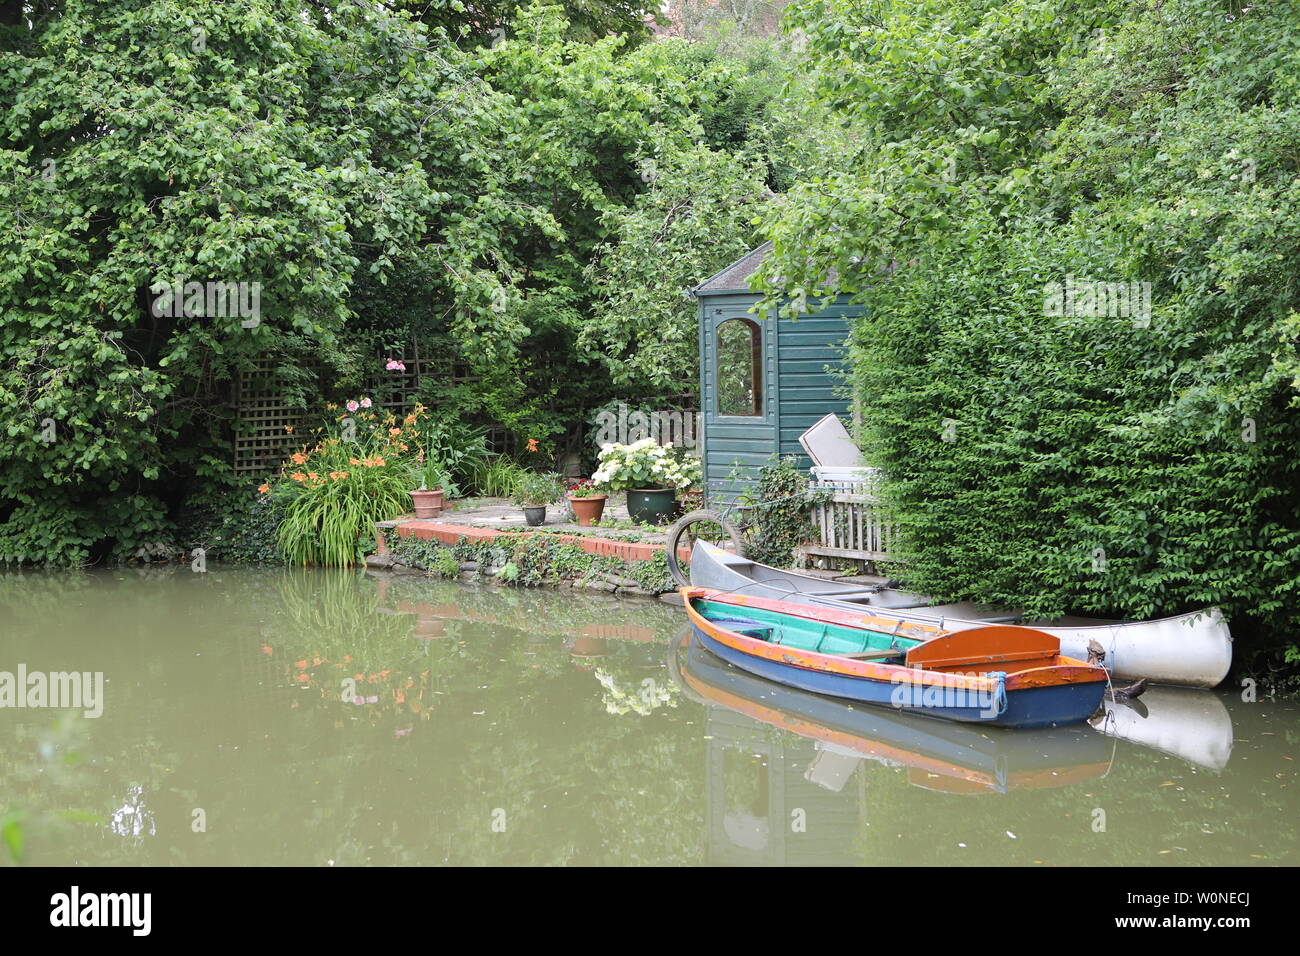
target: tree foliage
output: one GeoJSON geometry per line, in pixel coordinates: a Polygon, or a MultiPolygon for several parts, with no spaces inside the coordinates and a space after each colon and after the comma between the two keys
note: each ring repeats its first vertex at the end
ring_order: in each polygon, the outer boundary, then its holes
{"type": "Polygon", "coordinates": [[[770,229],[777,250],[765,277],[771,291],[854,292],[870,309],[853,334],[853,381],[863,402],[867,456],[886,469],[891,507],[903,534],[905,580],[940,597],[1006,602],[1045,613],[1076,612],[1147,617],[1216,604],[1229,610],[1237,635],[1290,640],[1300,619],[1300,523],[1295,448],[1300,435],[1296,371],[1297,180],[1296,11],[1272,5],[1230,10],[1211,0],[1050,4],[1027,0],[911,3],[809,0],[798,11],[819,62],[820,95],[863,134],[853,167],[796,188],[770,229]],[[1081,298],[1066,309],[1050,283],[1149,283],[1152,309],[1094,313],[1081,298]]]}
{"type": "Polygon", "coordinates": [[[309,342],[328,347],[346,319],[345,296],[363,248],[374,250],[377,269],[395,249],[418,238],[425,216],[444,198],[432,188],[415,151],[422,116],[445,82],[443,73],[412,54],[420,33],[408,22],[359,5],[326,11],[311,3],[70,0],[28,29],[11,28],[0,57],[0,308],[0,402],[10,412],[0,436],[0,558],[78,561],[101,552],[128,553],[163,527],[162,491],[177,475],[209,469],[221,413],[206,396],[205,382],[230,376],[242,361],[309,342]],[[177,281],[260,283],[263,320],[249,329],[239,315],[158,316],[150,286],[177,281]]]}
{"type": "Polygon", "coordinates": [[[629,206],[612,211],[605,216],[613,236],[599,249],[590,267],[598,299],[591,317],[582,324],[579,342],[597,347],[615,382],[672,391],[694,391],[698,381],[696,305],[688,289],[754,246],[755,221],[769,201],[763,162],[698,145],[669,154],[663,166],[647,167],[650,187],[629,206]]]}
{"type": "Polygon", "coordinates": [[[231,382],[254,362],[271,359],[301,405],[325,388],[356,388],[378,351],[423,335],[451,365],[465,363],[481,380],[469,392],[436,378],[427,385],[444,400],[529,437],[556,437],[614,394],[607,366],[577,339],[599,293],[587,270],[596,249],[616,238],[620,217],[649,187],[642,170],[691,149],[703,138],[700,116],[725,113],[726,68],[677,41],[639,45],[634,5],[590,6],[577,24],[552,6],[418,7],[304,0],[68,0],[3,10],[0,43],[0,401],[8,412],[0,435],[0,560],[67,563],[129,554],[162,536],[191,485],[230,486],[231,382]],[[157,309],[157,283],[243,283],[260,291],[260,315],[157,309]],[[488,46],[464,40],[508,16],[510,29],[488,46]]]}

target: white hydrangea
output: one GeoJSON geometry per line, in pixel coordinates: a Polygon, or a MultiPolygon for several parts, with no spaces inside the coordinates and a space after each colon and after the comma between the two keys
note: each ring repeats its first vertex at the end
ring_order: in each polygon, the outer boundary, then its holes
{"type": "Polygon", "coordinates": [[[660,445],[650,436],[627,445],[608,443],[601,445],[598,470],[591,476],[596,484],[614,489],[629,489],[634,487],[687,489],[697,484],[703,475],[699,460],[694,458],[679,459],[671,443],[660,445]]]}

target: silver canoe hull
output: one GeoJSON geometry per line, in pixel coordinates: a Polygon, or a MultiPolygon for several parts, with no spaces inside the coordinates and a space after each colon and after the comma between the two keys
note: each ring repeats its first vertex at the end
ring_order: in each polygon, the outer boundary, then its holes
{"type": "MultiPolygon", "coordinates": [[[[1226,677],[1232,661],[1232,636],[1220,610],[1210,609],[1152,621],[1116,623],[1087,626],[1033,625],[1060,638],[1062,654],[1086,660],[1089,640],[1095,640],[1106,650],[1106,664],[1115,676],[1129,681],[1145,677],[1158,682],[1209,687],[1217,685],[1226,677]]],[[[703,541],[695,541],[690,568],[691,583],[710,588],[848,610],[869,610],[875,615],[904,620],[923,620],[955,631],[1019,617],[1016,612],[988,612],[971,603],[932,606],[924,604],[924,596],[894,589],[873,590],[758,564],[703,541]]]]}

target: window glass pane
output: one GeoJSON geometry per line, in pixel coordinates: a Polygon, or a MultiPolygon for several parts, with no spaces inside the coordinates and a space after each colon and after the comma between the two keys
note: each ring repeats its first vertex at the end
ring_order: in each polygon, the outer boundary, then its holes
{"type": "Polygon", "coordinates": [[[762,358],[761,329],[757,323],[743,319],[729,319],[719,324],[717,331],[718,377],[718,411],[719,415],[744,416],[762,416],[762,358]]]}

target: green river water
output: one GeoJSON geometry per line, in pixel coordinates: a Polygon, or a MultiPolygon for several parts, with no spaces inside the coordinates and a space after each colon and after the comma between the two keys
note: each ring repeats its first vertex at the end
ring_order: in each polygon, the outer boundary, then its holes
{"type": "Polygon", "coordinates": [[[1156,687],[1132,706],[1116,705],[1094,725],[1044,732],[983,730],[835,704],[765,685],[682,643],[683,611],[665,604],[582,591],[534,591],[322,570],[128,569],[0,575],[0,671],[103,673],[102,715],[90,717],[63,709],[0,707],[0,863],[98,864],[903,864],[1144,865],[1293,864],[1300,862],[1300,709],[1293,703],[1242,701],[1240,690],[1198,691],[1156,687]]]}

